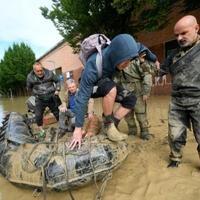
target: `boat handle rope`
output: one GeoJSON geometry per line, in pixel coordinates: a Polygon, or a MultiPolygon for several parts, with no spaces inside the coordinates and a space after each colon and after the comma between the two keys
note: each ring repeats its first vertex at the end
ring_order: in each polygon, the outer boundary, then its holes
{"type": "Polygon", "coordinates": [[[106,174],[102,180],[102,183],[100,187],[99,187],[97,182],[97,178],[95,174],[95,171],[94,166],[92,162],[91,153],[91,146],[92,142],[91,141],[91,137],[89,137],[89,153],[90,163],[92,168],[93,174],[95,185],[97,189],[97,191],[95,195],[95,200],[101,200],[103,199],[103,195],[106,187],[107,185],[107,181],[112,178],[112,172],[109,170],[107,174],[106,174]]]}
{"type": "Polygon", "coordinates": [[[43,191],[42,189],[43,195],[43,200],[46,200],[47,194],[47,182],[46,181],[44,167],[45,166],[44,164],[41,168],[42,175],[42,179],[43,185],[42,187],[43,191]]]}
{"type": "MultiPolygon", "coordinates": [[[[24,165],[22,165],[22,169],[30,173],[33,173],[41,168],[37,167],[39,168],[36,167],[32,169],[29,169],[28,167],[28,163],[31,163],[32,166],[34,166],[34,162],[33,164],[30,158],[33,153],[38,146],[42,144],[46,144],[43,142],[35,144],[28,155],[26,159],[24,159],[24,165]]],[[[44,166],[46,166],[49,161],[50,160],[52,156],[54,151],[50,151],[49,154],[48,159],[46,161],[41,167],[44,166]]]]}
{"type": "MultiPolygon", "coordinates": [[[[63,158],[65,169],[65,175],[67,184],[69,184],[69,180],[68,182],[69,178],[69,175],[67,166],[66,157],[66,152],[65,154],[66,150],[66,146],[64,142],[63,145],[63,158]]],[[[71,200],[75,200],[75,199],[70,188],[70,186],[68,190],[68,191],[71,198],[71,200]]]]}

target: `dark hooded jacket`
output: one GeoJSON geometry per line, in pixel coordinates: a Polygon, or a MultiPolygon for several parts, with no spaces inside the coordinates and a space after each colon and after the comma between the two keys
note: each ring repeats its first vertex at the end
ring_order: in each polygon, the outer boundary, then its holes
{"type": "MultiPolygon", "coordinates": [[[[110,80],[117,69],[116,66],[122,62],[131,59],[138,57],[138,55],[141,51],[148,50],[147,56],[151,61],[155,62],[157,57],[153,54],[145,47],[141,44],[140,43],[136,43],[134,39],[131,35],[127,34],[120,34],[115,37],[111,42],[111,44],[104,49],[102,50],[103,60],[102,78],[110,78],[110,80]]],[[[96,57],[97,53],[93,53],[88,59],[81,77],[81,81],[78,94],[77,94],[75,110],[76,121],[75,124],[76,127],[83,127],[84,117],[87,109],[87,105],[92,93],[93,89],[93,88],[97,83],[99,79],[98,78],[98,74],[96,66],[96,57]]]]}
{"type": "Polygon", "coordinates": [[[27,88],[32,91],[32,95],[38,98],[43,99],[47,99],[54,95],[54,94],[56,90],[60,91],[61,86],[58,78],[53,72],[47,69],[44,69],[44,76],[41,78],[40,78],[37,76],[35,74],[33,70],[28,74],[27,79],[27,88]]]}

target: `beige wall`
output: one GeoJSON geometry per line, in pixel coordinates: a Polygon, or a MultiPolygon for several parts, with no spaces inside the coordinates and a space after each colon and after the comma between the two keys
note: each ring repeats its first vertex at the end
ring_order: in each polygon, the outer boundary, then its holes
{"type": "Polygon", "coordinates": [[[73,49],[69,46],[67,42],[63,42],[63,43],[45,55],[40,59],[39,60],[43,65],[44,67],[49,69],[52,70],[59,68],[61,68],[63,73],[70,71],[73,71],[74,77],[77,80],[80,74],[82,67],[82,65],[78,57],[78,54],[74,54],[73,51],[73,49]]]}
{"type": "MultiPolygon", "coordinates": [[[[160,62],[164,61],[165,55],[165,42],[169,41],[174,40],[173,29],[175,23],[178,19],[187,14],[181,12],[182,8],[180,4],[177,4],[169,15],[167,25],[161,30],[153,32],[142,31],[136,35],[138,41],[144,44],[152,50],[157,56],[160,62]]],[[[73,53],[73,49],[69,46],[67,42],[62,42],[48,52],[39,60],[47,69],[53,70],[58,68],[62,68],[62,73],[69,71],[73,71],[74,80],[78,81],[80,74],[82,70],[82,65],[78,57],[78,55],[73,53]]],[[[171,87],[169,83],[168,85],[164,86],[154,86],[152,90],[152,94],[169,94],[171,87]]],[[[200,22],[200,9],[199,9],[186,13],[191,14],[197,17],[198,22],[200,22]]],[[[169,75],[168,77],[168,82],[170,82],[169,75]]]]}

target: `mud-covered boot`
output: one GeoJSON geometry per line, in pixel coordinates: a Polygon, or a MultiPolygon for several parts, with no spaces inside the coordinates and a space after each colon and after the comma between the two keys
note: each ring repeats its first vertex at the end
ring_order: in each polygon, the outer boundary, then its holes
{"type": "Polygon", "coordinates": [[[181,161],[177,161],[171,160],[167,167],[168,168],[177,168],[179,166],[180,162],[181,161]]]}
{"type": "Polygon", "coordinates": [[[111,123],[107,128],[107,135],[110,140],[115,141],[121,141],[127,139],[128,136],[125,134],[119,131],[118,130],[115,126],[114,123],[111,123]]]}
{"type": "Polygon", "coordinates": [[[149,133],[148,128],[145,128],[141,129],[141,131],[140,138],[144,140],[149,140],[154,137],[154,135],[149,133]]]}
{"type": "Polygon", "coordinates": [[[121,141],[127,139],[128,136],[125,134],[119,131],[118,130],[115,125],[113,119],[114,118],[110,115],[111,116],[105,116],[104,119],[104,131],[107,135],[110,140],[115,141],[121,141]]]}
{"type": "Polygon", "coordinates": [[[137,134],[137,127],[132,127],[128,126],[128,133],[129,135],[136,136],[137,134]]]}

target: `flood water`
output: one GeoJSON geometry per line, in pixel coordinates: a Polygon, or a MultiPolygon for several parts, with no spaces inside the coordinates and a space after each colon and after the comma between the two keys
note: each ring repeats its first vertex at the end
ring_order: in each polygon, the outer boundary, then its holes
{"type": "MultiPolygon", "coordinates": [[[[154,199],[167,200],[172,198],[171,193],[166,188],[172,187],[169,181],[173,179],[166,169],[166,165],[168,153],[167,147],[160,144],[161,138],[164,138],[167,132],[167,115],[169,100],[169,96],[152,96],[149,100],[148,107],[150,130],[155,134],[155,138],[148,142],[141,141],[138,136],[136,139],[129,135],[129,143],[134,146],[133,151],[119,169],[114,171],[112,179],[108,181],[104,194],[104,200],[112,200],[116,199],[125,200],[133,199],[138,200],[156,200],[154,199]],[[163,170],[160,175],[156,174],[156,170],[163,170]],[[163,187],[161,187],[155,183],[161,183],[163,187]],[[156,158],[156,163],[152,161],[156,158]],[[156,147],[159,151],[155,151],[156,147]],[[164,176],[162,179],[162,173],[164,176]]],[[[44,196],[40,195],[34,198],[33,193],[33,189],[27,189],[18,187],[10,183],[2,176],[0,176],[0,200],[13,200],[17,199],[24,200],[42,200],[44,196]]],[[[25,102],[28,97],[20,97],[12,99],[0,99],[0,122],[5,112],[15,111],[23,113],[27,110],[25,102]]],[[[72,190],[75,200],[80,200],[85,199],[90,200],[94,199],[94,195],[97,189],[94,183],[78,189],[72,190]]],[[[60,192],[48,191],[46,200],[56,200],[54,199],[66,200],[71,199],[68,192],[60,192]]],[[[128,131],[124,119],[120,124],[119,128],[125,132],[128,131]]],[[[100,102],[96,101],[95,105],[97,113],[101,115],[101,107],[100,102]]],[[[193,199],[189,197],[188,199],[193,199]]]]}
{"type": "Polygon", "coordinates": [[[27,112],[26,101],[29,98],[26,96],[22,97],[11,98],[13,99],[9,98],[0,98],[0,124],[2,121],[2,119],[5,113],[8,112],[14,111],[17,112],[23,113],[27,112]]]}

